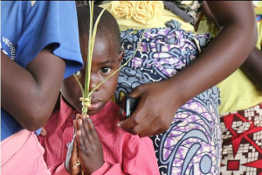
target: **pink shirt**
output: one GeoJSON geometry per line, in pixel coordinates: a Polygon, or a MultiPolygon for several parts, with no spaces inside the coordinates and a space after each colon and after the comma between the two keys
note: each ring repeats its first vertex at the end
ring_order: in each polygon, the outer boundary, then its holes
{"type": "MultiPolygon", "coordinates": [[[[120,175],[124,174],[137,175],[159,175],[159,171],[153,145],[151,139],[147,137],[140,138],[139,136],[131,134],[123,130],[116,125],[120,118],[121,117],[118,106],[112,102],[109,102],[98,114],[91,116],[93,122],[103,147],[105,164],[99,169],[91,174],[94,175],[120,175]]],[[[47,161],[47,165],[53,174],[65,174],[64,162],[66,157],[67,147],[73,136],[73,126],[72,122],[76,112],[61,99],[60,110],[53,114],[45,127],[47,131],[47,137],[39,136],[39,139],[46,151],[45,156],[45,160],[47,161]]]]}

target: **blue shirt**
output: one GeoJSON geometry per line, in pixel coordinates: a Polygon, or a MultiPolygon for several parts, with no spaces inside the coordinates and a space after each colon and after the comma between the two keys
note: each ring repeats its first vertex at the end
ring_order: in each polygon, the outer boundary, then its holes
{"type": "MultiPolygon", "coordinates": [[[[1,50],[19,65],[26,67],[37,55],[37,54],[47,46],[54,43],[57,47],[53,51],[54,54],[62,59],[66,62],[66,67],[64,76],[65,78],[70,76],[82,68],[82,60],[79,43],[78,26],[75,2],[73,1],[1,1],[1,50]]],[[[2,140],[22,129],[22,127],[1,107],[1,140],[2,140]]]]}
{"type": "Polygon", "coordinates": [[[262,19],[262,15],[256,15],[256,19],[257,21],[261,21],[262,19]]]}

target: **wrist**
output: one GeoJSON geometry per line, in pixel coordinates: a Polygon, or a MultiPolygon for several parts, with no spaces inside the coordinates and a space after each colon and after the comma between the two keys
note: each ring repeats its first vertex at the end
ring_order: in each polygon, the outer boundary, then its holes
{"type": "Polygon", "coordinates": [[[169,86],[168,90],[172,91],[168,94],[171,94],[172,95],[172,99],[175,99],[176,103],[179,106],[176,106],[177,108],[181,106],[186,103],[188,99],[187,94],[188,96],[187,89],[185,83],[187,82],[183,81],[180,81],[174,77],[166,81],[170,81],[168,83],[168,88],[169,86]]]}

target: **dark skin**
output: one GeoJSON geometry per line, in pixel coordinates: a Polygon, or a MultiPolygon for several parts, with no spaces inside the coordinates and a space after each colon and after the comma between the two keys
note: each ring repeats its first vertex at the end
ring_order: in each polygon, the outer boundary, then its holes
{"type": "MultiPolygon", "coordinates": [[[[254,84],[258,89],[262,90],[262,69],[262,51],[257,49],[257,47],[254,47],[254,48],[248,56],[248,57],[244,63],[242,64],[240,68],[254,84]]],[[[215,23],[217,26],[218,27],[220,26],[212,13],[208,7],[207,3],[205,2],[203,3],[204,11],[205,15],[209,18],[208,19],[215,23]]]]}
{"type": "MultiPolygon", "coordinates": [[[[70,174],[75,175],[79,174],[81,169],[84,170],[85,174],[90,174],[102,166],[104,162],[103,151],[101,143],[93,124],[91,120],[87,116],[83,116],[77,115],[77,122],[74,127],[77,135],[73,150],[71,159],[69,164],[73,165],[79,157],[81,163],[81,167],[73,167],[69,170],[70,174]]],[[[92,65],[90,87],[92,89],[97,86],[98,83],[102,81],[107,77],[113,72],[119,68],[122,58],[122,53],[119,53],[119,45],[114,43],[115,39],[111,39],[111,35],[103,35],[108,32],[98,32],[97,35],[94,50],[92,65]]],[[[105,104],[111,100],[114,94],[117,85],[118,73],[117,73],[108,80],[99,88],[95,91],[91,97],[91,105],[88,111],[88,115],[93,115],[99,112],[105,105],[105,104]]],[[[64,81],[62,90],[62,94],[67,102],[74,108],[79,112],[81,111],[81,104],[79,100],[82,96],[81,91],[74,77],[70,77],[64,81]]],[[[83,58],[87,58],[87,50],[88,36],[83,34],[80,38],[80,45],[83,58]]],[[[83,86],[84,84],[84,76],[80,76],[80,80],[83,86]]],[[[83,68],[81,71],[81,75],[85,75],[85,71],[83,68]]]]}
{"type": "Polygon", "coordinates": [[[1,82],[2,96],[1,100],[2,106],[8,113],[12,115],[15,120],[24,128],[33,131],[39,128],[44,125],[48,118],[51,114],[56,102],[63,79],[63,76],[65,68],[65,63],[64,61],[47,50],[42,50],[36,57],[26,68],[21,67],[13,61],[9,59],[6,55],[1,52],[1,82]]]}
{"type": "Polygon", "coordinates": [[[230,1],[207,1],[208,6],[219,23],[222,27],[220,34],[214,39],[191,66],[180,72],[175,76],[165,81],[139,86],[129,95],[136,98],[140,97],[140,100],[136,110],[131,117],[126,120],[119,123],[122,128],[132,133],[136,133],[142,136],[151,136],[166,131],[169,127],[173,119],[173,116],[179,107],[193,97],[224,79],[243,63],[252,49],[254,48],[256,39],[256,26],[252,3],[247,1],[238,2],[230,1]],[[158,103],[155,103],[157,98],[158,103]]]}
{"type": "Polygon", "coordinates": [[[262,51],[257,49],[258,48],[254,48],[250,54],[249,55],[246,61],[242,64],[240,68],[256,86],[259,90],[262,90],[262,51]]]}

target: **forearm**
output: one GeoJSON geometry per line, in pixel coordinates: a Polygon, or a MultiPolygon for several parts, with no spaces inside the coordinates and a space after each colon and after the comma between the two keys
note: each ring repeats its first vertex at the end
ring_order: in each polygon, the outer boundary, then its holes
{"type": "Polygon", "coordinates": [[[255,85],[262,90],[262,51],[261,51],[256,48],[254,48],[252,52],[249,55],[246,61],[241,65],[241,69],[255,85]]]}
{"type": "MultiPolygon", "coordinates": [[[[227,77],[231,73],[241,65],[245,60],[252,49],[255,45],[256,37],[256,28],[255,21],[252,12],[247,12],[248,19],[247,24],[242,21],[238,21],[233,18],[239,18],[239,16],[229,19],[227,18],[231,18],[226,15],[227,21],[222,23],[223,28],[219,35],[213,40],[192,65],[169,80],[170,87],[177,87],[178,90],[182,89],[181,98],[183,103],[179,105],[181,105],[190,99],[206,89],[211,87],[227,77]]],[[[223,21],[223,19],[218,19],[219,22],[223,21]]]]}
{"type": "MultiPolygon", "coordinates": [[[[46,78],[51,77],[49,75],[56,73],[51,70],[44,75],[40,77],[33,73],[35,70],[29,70],[22,67],[17,64],[11,60],[5,55],[1,51],[1,83],[2,95],[1,99],[2,107],[9,113],[25,128],[30,130],[34,130],[42,126],[47,120],[51,113],[56,101],[59,92],[59,88],[58,83],[47,83],[46,78]]],[[[61,74],[60,79],[61,83],[63,78],[63,74],[61,74]]],[[[48,51],[44,51],[43,54],[52,54],[50,53],[45,53],[48,51]]]]}

